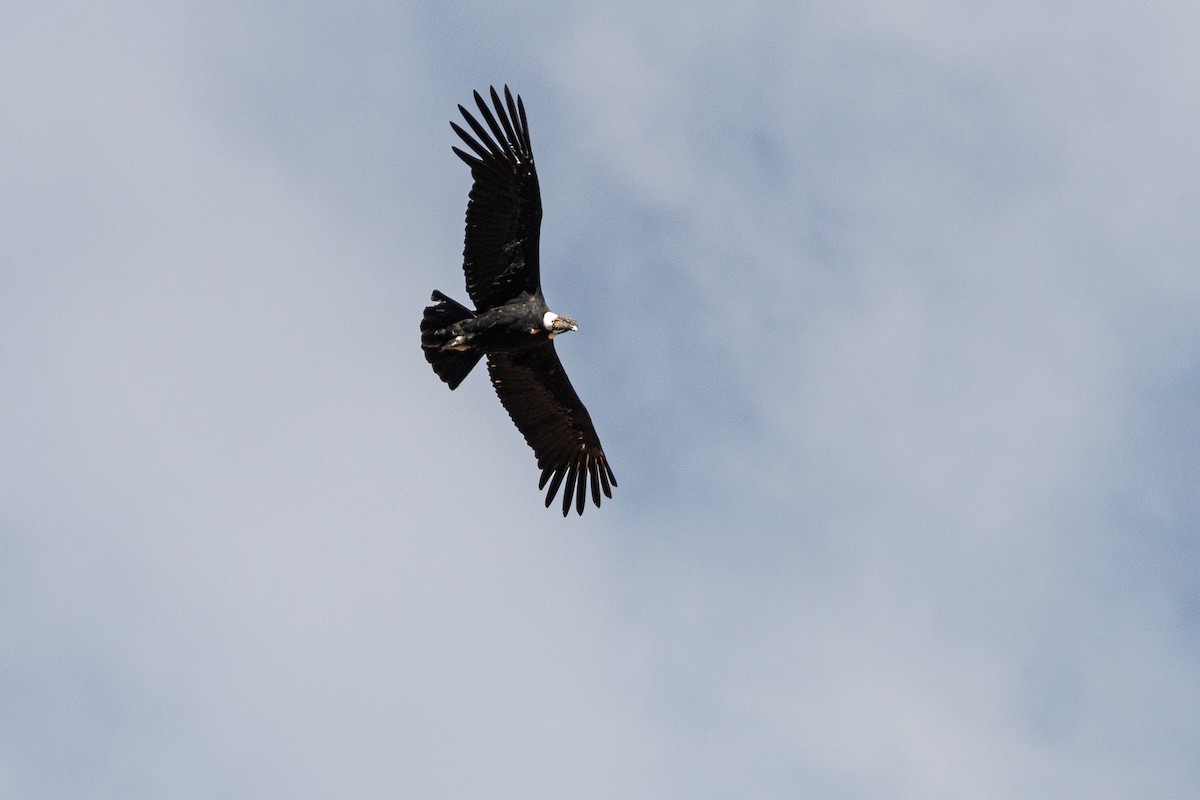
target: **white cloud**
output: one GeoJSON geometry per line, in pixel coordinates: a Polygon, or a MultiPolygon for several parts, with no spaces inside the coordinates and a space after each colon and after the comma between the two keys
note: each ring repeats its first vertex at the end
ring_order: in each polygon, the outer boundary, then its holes
{"type": "Polygon", "coordinates": [[[0,307],[4,467],[0,467],[0,788],[9,796],[565,796],[1126,797],[1193,793],[1198,686],[1187,569],[1156,567],[1155,558],[1186,552],[1188,449],[1154,445],[1195,428],[1196,244],[1191,145],[1194,14],[1160,8],[1125,23],[998,7],[990,16],[913,3],[818,10],[635,8],[497,15],[493,9],[392,12],[363,3],[311,18],[278,9],[209,8],[183,15],[115,5],[82,17],[25,11],[5,33],[3,156],[0,307]],[[542,509],[532,459],[481,378],[446,393],[416,350],[416,315],[432,287],[463,295],[457,266],[466,180],[445,122],[483,75],[525,93],[547,201],[544,255],[551,301],[584,323],[563,356],[600,429],[621,483],[611,504],[570,522],[542,509]]]}

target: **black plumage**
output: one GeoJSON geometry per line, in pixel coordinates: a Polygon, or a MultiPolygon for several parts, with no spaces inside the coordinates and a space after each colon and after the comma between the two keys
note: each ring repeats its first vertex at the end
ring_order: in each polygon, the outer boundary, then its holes
{"type": "Polygon", "coordinates": [[[581,515],[589,493],[597,508],[617,484],[588,413],[566,375],[552,343],[557,334],[579,328],[572,318],[551,313],[540,291],[539,242],[542,206],[523,102],[505,87],[503,102],[494,88],[490,89],[491,109],[477,91],[473,94],[486,128],[463,105],[458,107],[471,132],[452,122],[451,126],[470,151],[451,148],[470,167],[473,180],[467,211],[463,270],[474,311],[435,290],[421,322],[423,352],[436,373],[454,390],[482,357],[487,356],[491,382],[510,417],[533,450],[542,473],[538,489],[545,488],[547,508],[561,487],[563,516],[568,514],[572,504],[581,515]]]}

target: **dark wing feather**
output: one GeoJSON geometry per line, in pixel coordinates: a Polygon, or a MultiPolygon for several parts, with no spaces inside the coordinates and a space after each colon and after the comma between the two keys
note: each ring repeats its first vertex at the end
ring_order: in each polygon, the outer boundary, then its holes
{"type": "Polygon", "coordinates": [[[611,488],[618,484],[607,461],[589,415],[570,383],[551,343],[547,343],[516,351],[488,354],[488,368],[494,388],[511,418],[534,452],[542,472],[539,489],[549,484],[545,501],[548,508],[561,486],[563,490],[562,508],[564,516],[568,515],[573,500],[578,514],[582,514],[589,488],[593,503],[599,508],[602,494],[611,498],[611,488]]]}
{"type": "Polygon", "coordinates": [[[452,128],[472,152],[468,153],[456,147],[451,149],[470,167],[474,182],[467,210],[463,266],[468,292],[478,311],[486,310],[510,302],[524,292],[534,294],[540,291],[539,258],[539,238],[542,213],[539,188],[523,103],[518,96],[516,101],[506,85],[503,103],[494,88],[489,91],[495,114],[477,91],[474,96],[486,128],[463,105],[458,107],[472,133],[452,122],[452,128]]]}

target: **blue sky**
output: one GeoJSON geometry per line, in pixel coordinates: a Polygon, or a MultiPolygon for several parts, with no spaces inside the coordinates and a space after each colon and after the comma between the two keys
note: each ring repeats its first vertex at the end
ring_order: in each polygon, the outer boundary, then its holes
{"type": "Polygon", "coordinates": [[[911,2],[837,4],[377,4],[26,4],[8,10],[0,42],[0,584],[0,795],[5,797],[1088,798],[1186,797],[1200,793],[1200,502],[1200,162],[1197,155],[1200,12],[1188,4],[911,2]],[[525,98],[543,188],[543,281],[551,306],[581,322],[558,351],[596,423],[621,485],[610,503],[568,520],[542,508],[535,463],[480,373],[450,394],[420,355],[416,323],[433,287],[464,298],[460,265],[468,171],[450,152],[455,106],[489,84],[509,84],[525,98]]]}

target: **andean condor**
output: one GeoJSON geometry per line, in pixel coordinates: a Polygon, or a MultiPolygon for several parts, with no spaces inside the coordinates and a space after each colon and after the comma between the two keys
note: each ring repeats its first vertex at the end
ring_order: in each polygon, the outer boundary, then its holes
{"type": "Polygon", "coordinates": [[[473,180],[467,209],[463,269],[474,312],[435,289],[420,325],[423,353],[439,377],[454,390],[485,354],[492,383],[507,412],[533,450],[542,471],[538,489],[548,486],[545,503],[549,507],[561,485],[563,516],[569,513],[573,496],[577,513],[582,514],[589,489],[594,504],[599,508],[601,490],[608,498],[617,483],[588,413],[565,374],[552,342],[556,334],[579,329],[573,318],[551,312],[541,292],[539,269],[539,236],[542,213],[540,195],[523,102],[505,87],[503,103],[493,87],[490,91],[494,115],[478,92],[473,93],[487,130],[461,105],[457,106],[475,137],[451,121],[451,127],[474,154],[451,148],[470,168],[473,180]]]}

